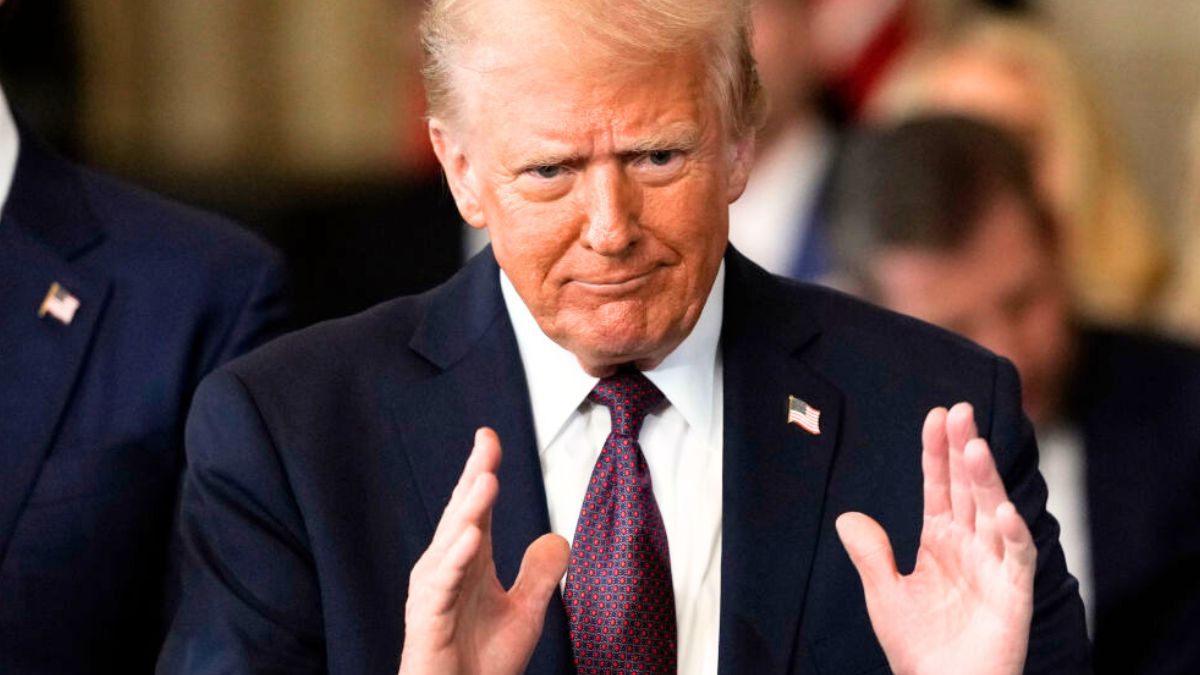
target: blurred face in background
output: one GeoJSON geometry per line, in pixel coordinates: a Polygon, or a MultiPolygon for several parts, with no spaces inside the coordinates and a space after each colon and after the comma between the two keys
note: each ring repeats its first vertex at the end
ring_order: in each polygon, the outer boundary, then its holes
{"type": "Polygon", "coordinates": [[[1036,426],[1054,421],[1071,357],[1071,330],[1066,293],[1051,246],[1038,234],[1030,215],[1016,199],[1001,197],[987,210],[975,234],[955,250],[894,248],[886,249],[875,258],[872,274],[880,304],[935,324],[966,337],[1013,361],[1021,376],[1025,410],[1036,426]]]}
{"type": "Polygon", "coordinates": [[[813,39],[811,32],[811,0],[760,0],[752,6],[753,36],[753,47],[760,80],[768,98],[768,111],[763,133],[770,136],[799,108],[811,105],[817,86],[812,49],[813,39]]]}
{"type": "Polygon", "coordinates": [[[603,374],[625,362],[651,368],[679,344],[695,325],[712,286],[726,246],[728,206],[744,189],[753,141],[734,139],[711,91],[707,66],[698,53],[668,55],[634,66],[615,64],[569,26],[559,24],[519,2],[508,3],[489,20],[494,29],[465,52],[453,76],[462,111],[456,120],[431,120],[432,140],[462,214],[470,225],[488,229],[496,259],[546,335],[575,355],[590,374],[603,374]]]}

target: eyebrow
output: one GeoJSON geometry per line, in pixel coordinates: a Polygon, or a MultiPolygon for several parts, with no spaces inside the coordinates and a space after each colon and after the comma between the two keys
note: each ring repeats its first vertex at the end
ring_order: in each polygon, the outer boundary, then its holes
{"type": "Polygon", "coordinates": [[[653,151],[669,149],[690,150],[698,146],[700,139],[700,132],[695,126],[688,124],[681,124],[667,127],[645,138],[636,140],[630,145],[620,150],[618,154],[640,154],[653,151]]]}
{"type": "MultiPolygon", "coordinates": [[[[649,133],[644,138],[635,139],[627,145],[618,148],[615,153],[620,156],[632,156],[662,150],[674,149],[689,151],[699,146],[701,137],[700,130],[692,124],[677,124],[649,133]]],[[[522,158],[518,167],[523,170],[531,167],[552,166],[571,166],[583,161],[584,155],[567,150],[557,152],[551,151],[536,152],[522,158]]]]}

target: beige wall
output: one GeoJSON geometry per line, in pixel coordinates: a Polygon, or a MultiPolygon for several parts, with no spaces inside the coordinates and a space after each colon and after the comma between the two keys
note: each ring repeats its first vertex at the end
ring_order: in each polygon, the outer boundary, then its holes
{"type": "Polygon", "coordinates": [[[411,3],[386,0],[107,0],[102,2],[77,0],[74,6],[83,46],[85,137],[89,152],[101,162],[137,171],[168,170],[199,178],[228,172],[266,171],[305,178],[352,177],[379,173],[394,166],[404,151],[403,116],[413,114],[408,87],[400,85],[417,61],[411,30],[411,3]]]}
{"type": "Polygon", "coordinates": [[[1126,151],[1145,189],[1165,223],[1178,223],[1178,200],[1185,171],[1185,138],[1188,119],[1200,99],[1200,0],[1041,0],[1040,4],[1070,48],[1084,62],[1101,95],[1107,111],[1122,132],[1126,151]]]}

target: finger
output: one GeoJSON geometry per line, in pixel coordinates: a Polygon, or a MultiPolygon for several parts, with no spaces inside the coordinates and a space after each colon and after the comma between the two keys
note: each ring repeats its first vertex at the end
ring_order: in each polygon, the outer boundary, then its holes
{"type": "Polygon", "coordinates": [[[965,468],[964,457],[964,449],[967,441],[977,436],[974,420],[973,407],[964,401],[953,406],[948,413],[946,425],[949,444],[950,492],[952,509],[955,522],[969,528],[974,527],[975,507],[970,485],[970,480],[965,468]]]}
{"type": "Polygon", "coordinates": [[[514,600],[524,607],[532,617],[544,617],[546,607],[555,589],[567,570],[570,550],[570,546],[564,538],[556,534],[548,533],[537,539],[527,548],[516,579],[509,593],[514,600]]]}
{"type": "Polygon", "coordinates": [[[478,475],[487,472],[493,473],[498,469],[500,458],[500,450],[499,441],[494,431],[486,427],[481,427],[475,432],[473,447],[447,506],[447,510],[461,501],[478,475]]]}
{"type": "Polygon", "coordinates": [[[447,510],[439,523],[433,540],[425,554],[433,560],[435,565],[440,557],[446,555],[449,549],[459,538],[463,530],[469,527],[480,529],[484,537],[483,544],[486,553],[490,556],[490,536],[491,512],[499,493],[498,479],[491,473],[483,473],[476,476],[474,481],[455,508],[447,510]]]}
{"type": "Polygon", "coordinates": [[[1030,532],[1024,520],[1011,502],[1005,501],[995,511],[997,529],[1001,532],[1004,544],[1004,566],[1012,580],[1021,584],[1031,586],[1036,569],[1037,550],[1030,532]]]}
{"type": "Polygon", "coordinates": [[[482,535],[481,529],[470,525],[464,529],[441,558],[432,578],[425,587],[428,591],[422,606],[432,615],[449,613],[453,608],[464,587],[464,581],[474,559],[479,552],[482,535]]]}
{"type": "Polygon", "coordinates": [[[840,515],[835,523],[838,534],[863,583],[865,592],[869,595],[889,587],[896,579],[898,574],[891,545],[884,530],[875,520],[861,513],[850,512],[840,515]]]}
{"type": "Polygon", "coordinates": [[[493,475],[499,466],[501,451],[499,441],[494,431],[485,427],[477,430],[473,449],[464,467],[463,471],[439,522],[430,546],[431,551],[442,553],[456,540],[466,521],[460,512],[471,490],[481,475],[493,475]]]}
{"type": "Polygon", "coordinates": [[[924,505],[924,515],[928,517],[952,514],[951,509],[948,452],[948,439],[946,431],[946,408],[938,407],[931,410],[926,417],[922,432],[923,453],[922,458],[924,505]]]}
{"type": "Polygon", "coordinates": [[[475,559],[487,556],[490,561],[489,531],[487,527],[487,518],[498,494],[498,483],[492,474],[484,474],[477,477],[475,483],[451,518],[454,522],[446,530],[453,533],[453,537],[442,550],[435,550],[431,547],[423,556],[433,570],[432,577],[442,590],[451,591],[447,584],[459,582],[459,570],[464,574],[475,559]],[[463,548],[465,539],[475,542],[469,547],[463,548]]]}
{"type": "Polygon", "coordinates": [[[967,473],[970,478],[972,495],[976,506],[975,523],[976,537],[998,556],[1003,555],[1003,545],[1002,536],[996,526],[996,513],[999,506],[1007,501],[1007,495],[988,445],[983,439],[977,438],[969,441],[964,452],[967,473]]]}

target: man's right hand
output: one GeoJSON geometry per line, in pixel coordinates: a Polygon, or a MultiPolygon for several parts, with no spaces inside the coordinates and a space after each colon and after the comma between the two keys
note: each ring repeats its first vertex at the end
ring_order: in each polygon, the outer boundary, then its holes
{"type": "Polygon", "coordinates": [[[505,592],[497,577],[492,555],[491,516],[499,488],[496,472],[501,458],[501,447],[495,431],[484,427],[476,432],[475,445],[438,525],[432,542],[411,571],[405,621],[405,638],[399,675],[517,675],[523,671],[541,634],[547,604],[568,566],[569,544],[559,535],[547,534],[534,541],[526,551],[517,579],[511,589],[505,592]]]}

